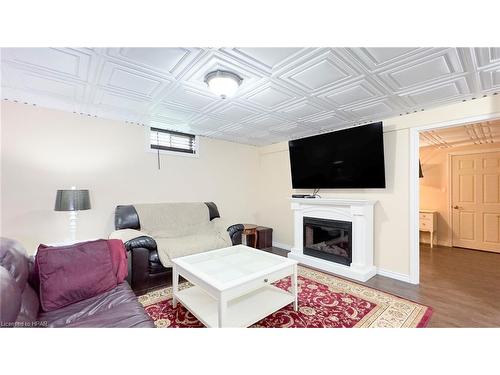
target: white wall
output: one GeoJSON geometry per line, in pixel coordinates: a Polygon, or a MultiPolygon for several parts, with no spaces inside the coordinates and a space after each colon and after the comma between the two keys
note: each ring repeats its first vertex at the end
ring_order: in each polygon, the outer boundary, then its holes
{"type": "MultiPolygon", "coordinates": [[[[253,222],[274,228],[274,241],[291,246],[293,238],[293,218],[288,199],[292,193],[288,152],[286,142],[260,148],[201,138],[200,158],[174,157],[162,156],[162,170],[157,170],[155,155],[144,151],[144,131],[142,127],[50,110],[3,102],[2,107],[2,174],[1,179],[2,235],[19,239],[32,251],[39,242],[60,242],[66,237],[67,219],[65,213],[52,211],[56,190],[74,185],[91,190],[93,209],[81,213],[79,238],[106,236],[113,228],[113,209],[118,204],[169,201],[216,201],[223,217],[233,222],[253,222]]],[[[494,96],[384,120],[384,131],[387,183],[387,189],[351,190],[323,190],[319,193],[325,197],[354,197],[378,200],[375,210],[375,263],[381,269],[405,275],[409,274],[409,143],[409,128],[491,113],[500,113],[500,96],[494,96]]]]}
{"type": "MultiPolygon", "coordinates": [[[[403,275],[409,275],[410,250],[409,195],[410,140],[409,136],[410,128],[474,116],[493,113],[500,113],[500,98],[496,96],[447,106],[432,110],[388,119],[384,121],[384,140],[386,179],[387,189],[345,190],[321,190],[319,194],[323,197],[350,197],[372,199],[379,201],[375,207],[375,263],[380,269],[403,275]]],[[[259,203],[257,218],[259,223],[274,228],[274,241],[289,246],[293,245],[293,218],[289,200],[292,193],[287,142],[260,148],[259,203]]],[[[297,193],[311,193],[311,191],[296,190],[297,193]]]]}
{"type": "Polygon", "coordinates": [[[233,223],[254,222],[257,209],[255,205],[257,191],[255,182],[258,174],[258,151],[257,147],[205,138],[200,138],[200,158],[161,155],[162,169],[157,169],[156,154],[146,152],[144,127],[119,122],[81,116],[76,114],[34,107],[22,104],[3,102],[1,117],[1,235],[19,239],[31,253],[40,242],[51,243],[63,241],[68,237],[67,227],[68,213],[53,211],[56,190],[74,186],[90,189],[92,210],[80,212],[78,227],[78,239],[106,237],[113,228],[114,207],[119,204],[173,201],[214,201],[218,206],[222,217],[233,223]]]}
{"type": "MultiPolygon", "coordinates": [[[[375,264],[385,269],[404,274],[408,274],[409,238],[408,218],[409,214],[409,205],[400,203],[407,201],[409,192],[408,173],[409,156],[406,150],[408,143],[409,131],[405,129],[400,131],[392,131],[384,133],[384,141],[386,180],[386,189],[343,189],[339,190],[323,189],[318,193],[324,198],[335,197],[370,199],[378,201],[375,207],[375,259],[375,264]]],[[[293,218],[289,199],[292,194],[288,147],[287,142],[261,149],[261,165],[258,222],[274,228],[274,241],[291,246],[293,242],[293,218]],[[287,173],[273,173],[279,170],[287,173]]],[[[311,193],[311,190],[292,190],[298,193],[311,193]]]]}

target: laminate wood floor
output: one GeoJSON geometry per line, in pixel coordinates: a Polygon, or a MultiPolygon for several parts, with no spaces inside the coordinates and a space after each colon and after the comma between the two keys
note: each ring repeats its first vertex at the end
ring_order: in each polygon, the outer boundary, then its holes
{"type": "MultiPolygon", "coordinates": [[[[466,249],[435,246],[432,250],[429,246],[421,245],[420,254],[420,285],[414,285],[378,275],[362,284],[406,298],[432,307],[433,314],[428,327],[500,327],[500,254],[466,249]]],[[[266,250],[286,257],[288,251],[274,247],[266,250]]]]}

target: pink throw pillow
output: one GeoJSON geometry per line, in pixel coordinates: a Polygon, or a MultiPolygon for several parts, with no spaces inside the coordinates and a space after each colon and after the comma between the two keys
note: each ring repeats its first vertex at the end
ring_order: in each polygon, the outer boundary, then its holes
{"type": "Polygon", "coordinates": [[[38,272],[39,284],[39,294],[41,306],[44,311],[51,311],[97,295],[114,288],[117,284],[117,277],[114,270],[110,247],[107,240],[96,240],[59,247],[48,247],[44,245],[39,246],[35,260],[35,267],[38,272]]]}
{"type": "Polygon", "coordinates": [[[114,272],[117,278],[117,282],[120,283],[124,281],[128,274],[127,252],[123,243],[121,239],[110,239],[108,241],[109,249],[111,254],[114,272]]]}

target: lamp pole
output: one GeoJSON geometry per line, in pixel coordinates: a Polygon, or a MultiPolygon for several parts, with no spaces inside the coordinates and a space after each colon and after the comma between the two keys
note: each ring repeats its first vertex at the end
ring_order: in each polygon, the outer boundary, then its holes
{"type": "MultiPolygon", "coordinates": [[[[69,212],[69,224],[70,240],[72,243],[76,241],[77,223],[77,210],[75,210],[69,212]]],[[[76,186],[72,186],[70,190],[76,190],[76,186]]]]}
{"type": "Polygon", "coordinates": [[[69,224],[70,240],[71,242],[75,242],[76,241],[77,223],[77,215],[78,211],[70,211],[69,214],[69,224]]]}

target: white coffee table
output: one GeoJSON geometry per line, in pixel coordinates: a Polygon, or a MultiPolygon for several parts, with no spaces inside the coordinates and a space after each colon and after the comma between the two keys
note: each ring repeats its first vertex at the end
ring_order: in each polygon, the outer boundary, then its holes
{"type": "Polygon", "coordinates": [[[207,327],[247,327],[289,304],[293,302],[294,310],[298,310],[297,291],[297,261],[269,253],[242,245],[229,247],[193,255],[172,259],[173,267],[173,308],[177,306],[178,300],[207,327]],[[291,275],[291,293],[270,284],[291,275]],[[178,287],[179,275],[191,282],[194,286],[179,291],[178,287]]]}

